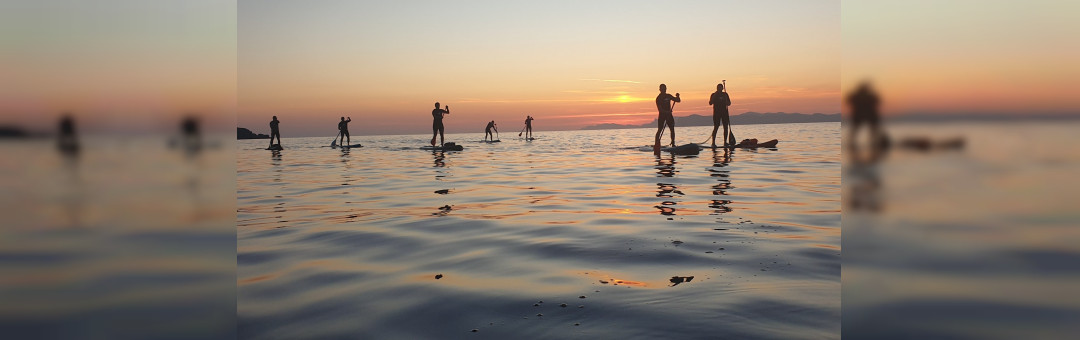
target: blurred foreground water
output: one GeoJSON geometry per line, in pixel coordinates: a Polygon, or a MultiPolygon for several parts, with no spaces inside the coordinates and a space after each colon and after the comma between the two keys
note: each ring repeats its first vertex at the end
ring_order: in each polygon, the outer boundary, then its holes
{"type": "Polygon", "coordinates": [[[1080,331],[1080,182],[1075,177],[1080,174],[1079,121],[993,122],[911,123],[890,125],[887,130],[895,140],[918,135],[937,141],[959,136],[966,140],[964,149],[925,152],[893,149],[879,162],[855,163],[849,150],[845,150],[843,177],[844,192],[843,335],[850,338],[1051,339],[1075,338],[1080,331]]]}
{"type": "Polygon", "coordinates": [[[165,138],[96,136],[84,138],[77,154],[60,154],[54,139],[5,140],[0,145],[0,184],[0,210],[4,225],[0,230],[0,326],[5,338],[88,338],[93,339],[152,338],[233,338],[235,334],[235,181],[234,144],[229,138],[217,137],[228,142],[194,152],[168,147],[165,138]]]}
{"type": "MultiPolygon", "coordinates": [[[[654,129],[536,132],[537,140],[526,141],[509,132],[500,143],[481,143],[481,133],[447,135],[447,140],[465,145],[464,152],[419,151],[431,136],[352,136],[365,147],[346,150],[328,148],[332,138],[284,138],[285,151],[265,151],[267,140],[247,140],[237,143],[237,249],[238,335],[243,338],[604,338],[756,338],[760,339],[839,338],[840,323],[840,123],[735,126],[737,138],[781,139],[778,149],[703,150],[699,156],[674,156],[626,149],[651,143],[654,129]]],[[[681,142],[703,140],[712,127],[678,128],[681,142]]]]}

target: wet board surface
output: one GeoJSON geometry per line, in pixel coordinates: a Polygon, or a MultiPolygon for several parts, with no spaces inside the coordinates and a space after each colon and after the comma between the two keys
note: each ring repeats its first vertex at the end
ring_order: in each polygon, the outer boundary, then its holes
{"type": "MultiPolygon", "coordinates": [[[[702,148],[697,144],[691,143],[673,147],[665,147],[661,148],[661,151],[675,154],[690,155],[698,154],[702,148]]],[[[653,152],[654,150],[652,145],[643,146],[634,148],[640,151],[653,152]]]]}
{"type": "Polygon", "coordinates": [[[354,144],[352,145],[331,145],[332,148],[355,148],[362,147],[362,145],[360,144],[354,144]]]}
{"type": "Polygon", "coordinates": [[[462,148],[464,147],[459,145],[455,147],[432,146],[423,146],[419,148],[422,150],[447,151],[461,151],[465,148],[462,148]]]}
{"type": "MultiPolygon", "coordinates": [[[[725,147],[729,149],[741,148],[745,149],[762,148],[777,148],[778,140],[771,140],[766,142],[755,144],[749,145],[739,144],[732,146],[725,147]]],[[[721,149],[726,148],[723,146],[716,146],[715,149],[721,149]]]]}

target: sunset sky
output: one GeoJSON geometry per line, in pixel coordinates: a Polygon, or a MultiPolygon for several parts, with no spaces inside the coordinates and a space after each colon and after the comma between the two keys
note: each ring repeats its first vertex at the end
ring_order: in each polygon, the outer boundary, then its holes
{"type": "Polygon", "coordinates": [[[129,0],[9,0],[0,5],[0,123],[51,131],[62,111],[74,112],[82,132],[175,131],[179,116],[191,111],[227,132],[236,125],[267,133],[270,116],[279,115],[285,137],[333,135],[338,117],[351,115],[353,134],[428,133],[434,101],[451,105],[447,132],[481,132],[486,121],[496,120],[505,131],[519,129],[526,114],[536,117],[537,130],[578,128],[599,123],[643,124],[656,117],[653,99],[661,82],[683,95],[675,115],[708,114],[707,98],[721,79],[728,79],[734,111],[825,113],[842,112],[840,96],[861,80],[870,79],[884,96],[884,114],[931,113],[1080,114],[1080,38],[1080,2],[983,0],[925,1],[768,1],[761,2],[691,1],[554,1],[383,2],[318,0],[312,1],[129,0]]]}
{"type": "Polygon", "coordinates": [[[566,1],[371,2],[323,1],[240,1],[238,8],[238,125],[266,133],[271,115],[280,116],[283,136],[333,136],[339,116],[352,116],[352,134],[430,133],[432,104],[437,101],[452,107],[445,123],[448,132],[482,132],[486,121],[495,120],[504,131],[519,130],[526,115],[534,116],[536,129],[574,129],[597,123],[643,124],[657,117],[654,100],[661,82],[685,99],[675,107],[675,115],[712,114],[707,99],[721,80],[727,79],[733,102],[732,111],[840,113],[840,4],[835,1],[780,1],[758,2],[712,1],[566,1]]]}
{"type": "Polygon", "coordinates": [[[210,0],[111,0],[89,1],[35,0],[0,0],[0,125],[15,125],[36,131],[54,131],[61,112],[70,111],[75,117],[78,131],[112,133],[178,133],[180,116],[189,113],[202,117],[206,130],[230,130],[235,125],[236,81],[236,4],[230,1],[210,0]]]}
{"type": "Polygon", "coordinates": [[[883,114],[936,113],[1001,114],[1023,115],[1038,114],[1080,114],[1080,1],[953,0],[949,1],[918,0],[914,1],[847,1],[842,6],[843,45],[842,76],[844,94],[864,79],[870,79],[883,97],[883,114]]]}

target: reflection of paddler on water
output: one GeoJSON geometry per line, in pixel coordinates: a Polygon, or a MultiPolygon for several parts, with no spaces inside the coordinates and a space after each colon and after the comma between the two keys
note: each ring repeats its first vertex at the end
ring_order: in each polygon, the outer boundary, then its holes
{"type": "Polygon", "coordinates": [[[493,130],[496,134],[498,133],[497,128],[497,124],[492,120],[486,125],[485,132],[485,141],[489,140],[494,141],[496,140],[494,135],[492,133],[493,130]]]}

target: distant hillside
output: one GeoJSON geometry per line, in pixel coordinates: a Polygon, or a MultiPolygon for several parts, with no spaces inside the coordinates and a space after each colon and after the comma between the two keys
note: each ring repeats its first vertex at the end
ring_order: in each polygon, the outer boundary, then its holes
{"type": "MultiPolygon", "coordinates": [[[[748,112],[731,116],[731,123],[735,125],[758,124],[806,123],[825,122],[841,122],[841,117],[839,113],[833,114],[812,113],[814,114],[789,113],[779,112],[771,113],[748,112]]],[[[675,117],[675,126],[712,126],[712,116],[706,116],[694,114],[689,116],[675,117]]],[[[657,127],[657,121],[655,118],[652,122],[640,125],[633,125],[613,124],[609,123],[586,126],[582,130],[615,129],[653,127],[657,127]]]]}
{"type": "Polygon", "coordinates": [[[269,139],[271,136],[264,134],[256,134],[246,128],[242,128],[238,127],[237,130],[237,139],[269,139]]]}

